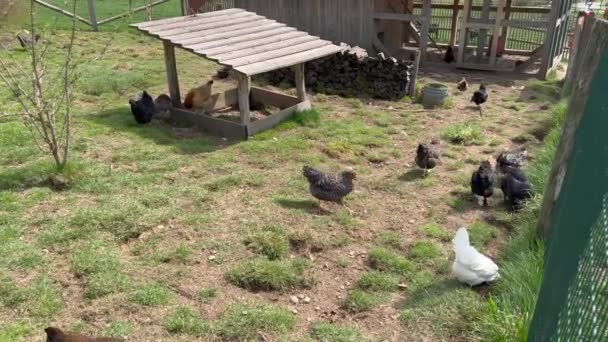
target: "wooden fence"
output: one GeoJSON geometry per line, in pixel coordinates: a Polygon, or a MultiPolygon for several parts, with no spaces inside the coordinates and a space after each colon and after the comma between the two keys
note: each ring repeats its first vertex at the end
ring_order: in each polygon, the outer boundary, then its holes
{"type": "Polygon", "coordinates": [[[353,45],[358,45],[366,49],[372,49],[371,44],[374,32],[374,25],[372,17],[374,10],[374,0],[235,0],[235,6],[249,10],[318,36],[336,43],[343,42],[353,45]]]}

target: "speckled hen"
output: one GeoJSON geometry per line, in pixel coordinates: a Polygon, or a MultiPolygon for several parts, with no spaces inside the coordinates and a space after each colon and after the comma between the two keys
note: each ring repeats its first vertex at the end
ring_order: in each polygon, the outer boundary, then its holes
{"type": "Polygon", "coordinates": [[[342,199],[352,192],[354,188],[353,180],[356,179],[356,173],[351,170],[347,170],[335,175],[325,173],[308,166],[303,166],[303,174],[309,182],[309,188],[311,195],[321,201],[328,201],[343,204],[342,199]]]}
{"type": "Polygon", "coordinates": [[[439,161],[440,156],[438,151],[434,148],[426,144],[419,144],[417,150],[416,157],[415,161],[417,166],[424,170],[426,175],[428,174],[428,170],[435,168],[439,161]]]}

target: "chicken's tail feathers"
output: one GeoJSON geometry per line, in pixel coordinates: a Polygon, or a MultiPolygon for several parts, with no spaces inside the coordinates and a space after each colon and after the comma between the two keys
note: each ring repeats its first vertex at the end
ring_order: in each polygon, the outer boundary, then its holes
{"type": "Polygon", "coordinates": [[[466,249],[466,248],[470,246],[469,237],[468,233],[466,228],[462,227],[460,228],[459,228],[455,236],[452,241],[454,250],[458,255],[458,251],[462,251],[466,249]]]}
{"type": "Polygon", "coordinates": [[[185,98],[184,103],[184,107],[188,109],[191,109],[193,106],[193,102],[194,92],[192,91],[190,91],[185,98]]]}

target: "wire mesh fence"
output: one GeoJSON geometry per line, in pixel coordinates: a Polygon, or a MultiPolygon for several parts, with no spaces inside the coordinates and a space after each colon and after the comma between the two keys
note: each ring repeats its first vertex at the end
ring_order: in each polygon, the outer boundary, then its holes
{"type": "Polygon", "coordinates": [[[574,70],[566,84],[573,84],[569,108],[544,201],[540,226],[546,238],[546,252],[543,278],[528,341],[608,341],[608,181],[608,139],[604,132],[608,122],[606,111],[608,107],[608,99],[605,95],[605,86],[608,82],[608,21],[589,19],[585,24],[585,33],[577,43],[574,70]]]}

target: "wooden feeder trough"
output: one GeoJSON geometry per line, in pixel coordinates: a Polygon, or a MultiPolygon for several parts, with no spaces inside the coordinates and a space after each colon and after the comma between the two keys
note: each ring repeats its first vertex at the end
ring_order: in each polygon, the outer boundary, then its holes
{"type": "Polygon", "coordinates": [[[339,52],[342,48],[329,42],[245,10],[236,8],[193,15],[146,22],[130,25],[147,34],[163,41],[170,96],[173,102],[172,117],[176,124],[194,126],[209,133],[226,137],[245,139],[261,131],[271,128],[291,116],[294,112],[308,109],[312,106],[306,96],[304,76],[304,63],[339,52]],[[230,107],[239,108],[240,122],[231,121],[210,115],[198,113],[184,109],[182,105],[175,58],[174,47],[181,48],[233,69],[238,79],[238,88],[222,93],[213,95],[205,111],[210,113],[230,107]],[[297,96],[290,96],[269,91],[251,86],[251,76],[286,67],[294,67],[297,96]],[[251,120],[250,99],[257,103],[279,108],[279,112],[269,115],[257,120],[251,120]]]}

